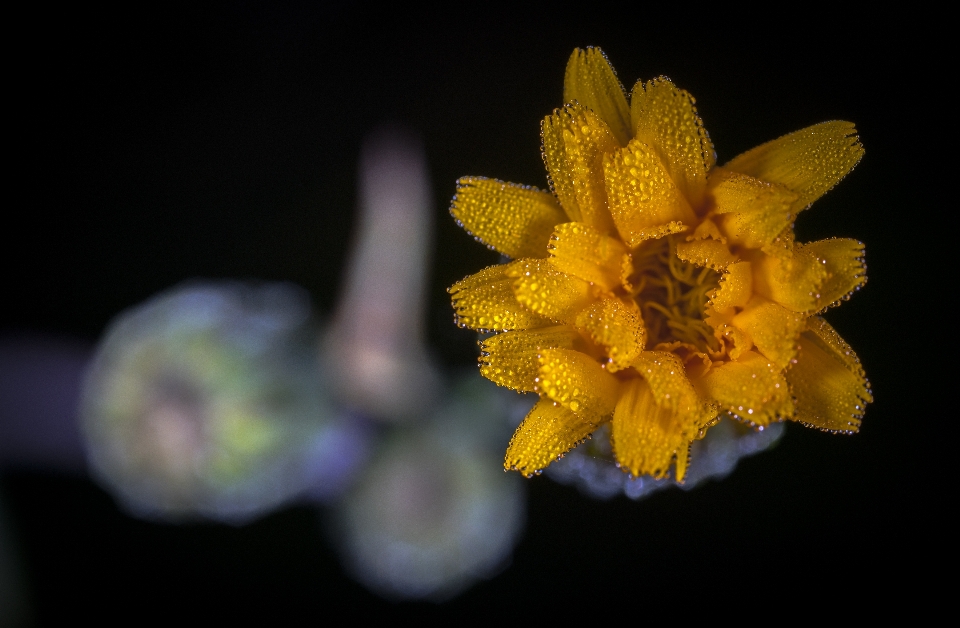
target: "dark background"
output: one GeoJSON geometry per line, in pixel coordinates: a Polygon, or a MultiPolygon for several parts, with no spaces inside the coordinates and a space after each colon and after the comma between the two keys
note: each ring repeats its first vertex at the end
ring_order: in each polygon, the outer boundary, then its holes
{"type": "Polygon", "coordinates": [[[387,10],[360,5],[238,3],[217,8],[139,9],[128,14],[80,12],[44,15],[26,26],[31,41],[13,61],[12,165],[4,252],[5,283],[0,332],[50,335],[93,343],[114,314],[184,279],[233,277],[292,281],[307,288],[324,314],[334,305],[353,224],[357,159],[363,137],[382,123],[402,123],[422,133],[434,181],[437,220],[430,285],[429,338],[437,357],[451,367],[473,362],[473,335],[454,327],[445,287],[497,258],[456,227],[446,210],[458,176],[483,175],[545,187],[538,122],[561,102],[563,69],[574,46],[598,45],[606,51],[626,86],[664,73],[693,94],[722,163],[755,145],[814,123],[837,118],[855,121],[867,154],[852,174],[796,222],[799,240],[852,236],[865,242],[870,283],[850,301],[826,316],[861,356],[876,396],[858,436],[832,436],[791,424],[777,449],[741,462],[732,477],[687,492],[667,491],[645,500],[594,502],[543,477],[529,482],[529,522],[509,570],[443,606],[424,603],[388,605],[345,577],[310,508],[290,508],[243,528],[209,525],[178,528],[140,522],[121,515],[107,495],[80,474],[20,466],[0,473],[0,489],[17,539],[34,613],[43,624],[78,616],[120,617],[121,603],[175,616],[196,600],[211,612],[319,618],[334,609],[364,614],[444,614],[574,605],[598,608],[610,599],[682,612],[702,601],[730,611],[760,598],[854,601],[879,592],[899,601],[902,582],[918,577],[916,563],[940,547],[940,524],[921,488],[940,480],[935,441],[948,439],[931,375],[936,369],[939,313],[921,324],[937,265],[932,249],[950,246],[940,228],[934,135],[945,115],[922,73],[936,57],[926,50],[929,18],[813,14],[787,18],[724,11],[663,14],[586,4],[578,9],[387,10]]]}

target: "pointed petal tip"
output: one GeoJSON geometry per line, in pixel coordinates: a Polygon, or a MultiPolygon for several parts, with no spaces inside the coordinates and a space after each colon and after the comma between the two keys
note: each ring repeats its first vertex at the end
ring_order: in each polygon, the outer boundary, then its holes
{"type": "Polygon", "coordinates": [[[600,48],[590,46],[585,49],[575,48],[568,62],[564,79],[564,102],[569,103],[575,102],[595,112],[606,124],[621,146],[626,145],[632,135],[630,124],[630,111],[625,92],[610,61],[600,48]]]}

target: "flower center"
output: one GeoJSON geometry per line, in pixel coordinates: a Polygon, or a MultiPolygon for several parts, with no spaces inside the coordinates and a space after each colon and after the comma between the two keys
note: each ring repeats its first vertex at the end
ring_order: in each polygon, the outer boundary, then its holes
{"type": "Polygon", "coordinates": [[[633,287],[631,292],[641,309],[648,336],[647,346],[651,348],[658,344],[679,341],[693,345],[705,353],[716,353],[721,347],[711,328],[704,320],[704,311],[709,293],[719,286],[720,273],[707,268],[699,268],[678,258],[676,254],[676,235],[645,242],[633,254],[634,272],[629,279],[633,287]]]}

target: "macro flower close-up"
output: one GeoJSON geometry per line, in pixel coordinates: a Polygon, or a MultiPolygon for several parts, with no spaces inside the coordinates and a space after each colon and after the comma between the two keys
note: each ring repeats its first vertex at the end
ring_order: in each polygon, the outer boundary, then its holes
{"type": "Polygon", "coordinates": [[[17,238],[7,249],[8,284],[0,324],[0,626],[61,626],[86,615],[119,624],[190,616],[299,625],[347,617],[372,624],[510,616],[556,607],[560,596],[698,611],[709,620],[731,605],[730,586],[690,587],[702,574],[722,574],[723,583],[793,583],[814,595],[737,597],[736,610],[784,615],[832,611],[838,597],[912,611],[940,600],[925,564],[952,541],[941,462],[950,460],[947,351],[934,352],[924,334],[944,308],[942,245],[929,231],[935,223],[949,236],[942,134],[931,131],[929,98],[891,96],[891,76],[943,86],[942,18],[914,7],[887,13],[699,11],[676,5],[557,10],[556,5],[521,4],[505,12],[364,3],[281,3],[254,1],[177,10],[148,6],[119,17],[84,6],[30,16],[26,23],[46,46],[14,71],[17,111],[31,133],[15,134],[17,181],[27,182],[28,202],[13,206],[17,238]]]}
{"type": "Polygon", "coordinates": [[[490,335],[481,342],[480,373],[498,385],[540,396],[508,444],[504,468],[535,475],[607,423],[615,462],[629,475],[684,480],[692,444],[726,416],[759,430],[785,419],[829,432],[856,433],[873,394],[856,354],[821,315],[860,288],[867,280],[862,243],[838,237],[801,244],[794,239],[795,218],[849,173],[864,154],[852,122],[832,121],[810,126],[761,145],[720,165],[691,95],[664,77],[636,84],[628,96],[604,54],[597,47],[573,51],[564,76],[564,105],[542,120],[542,154],[548,173],[549,191],[482,177],[461,177],[450,209],[457,222],[479,241],[510,259],[463,279],[450,288],[458,325],[490,335]]]}

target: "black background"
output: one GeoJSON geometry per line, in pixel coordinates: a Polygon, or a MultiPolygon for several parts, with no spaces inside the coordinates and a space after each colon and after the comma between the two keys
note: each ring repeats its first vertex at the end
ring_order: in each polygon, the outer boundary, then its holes
{"type": "Polygon", "coordinates": [[[827,318],[859,353],[877,397],[856,437],[833,436],[790,424],[778,448],[741,463],[732,477],[686,492],[668,491],[645,500],[594,502],[543,477],[529,482],[529,521],[510,568],[445,605],[385,603],[345,577],[310,508],[290,508],[243,528],[209,525],[178,528],[140,522],[121,515],[108,496],[82,477],[41,469],[7,469],[0,483],[26,572],[32,607],[42,624],[79,616],[121,617],[120,607],[133,602],[149,613],[179,614],[193,602],[214,613],[319,619],[331,612],[450,615],[572,605],[598,609],[625,601],[681,616],[703,603],[726,612],[749,611],[757,600],[856,600],[880,591],[894,595],[939,542],[939,524],[921,487],[940,480],[934,444],[946,419],[935,411],[938,390],[928,378],[941,327],[920,324],[937,266],[927,242],[940,241],[933,135],[945,116],[921,73],[936,63],[924,19],[806,13],[787,17],[732,12],[619,10],[596,3],[560,10],[481,7],[419,11],[351,5],[241,3],[218,7],[48,14],[28,23],[29,40],[13,63],[11,155],[2,331],[37,332],[94,342],[114,314],[184,279],[232,277],[292,281],[308,288],[320,312],[329,313],[335,301],[354,216],[357,159],[363,137],[382,123],[402,123],[422,133],[434,182],[437,221],[430,284],[429,339],[439,360],[458,367],[474,360],[474,336],[453,326],[445,287],[497,259],[456,227],[446,210],[458,176],[483,175],[545,187],[538,122],[561,102],[563,69],[574,46],[598,45],[606,51],[626,86],[664,73],[693,94],[722,162],[764,141],[830,118],[855,121],[867,154],[851,175],[797,220],[799,240],[852,236],[865,242],[870,283],[827,318]]]}

